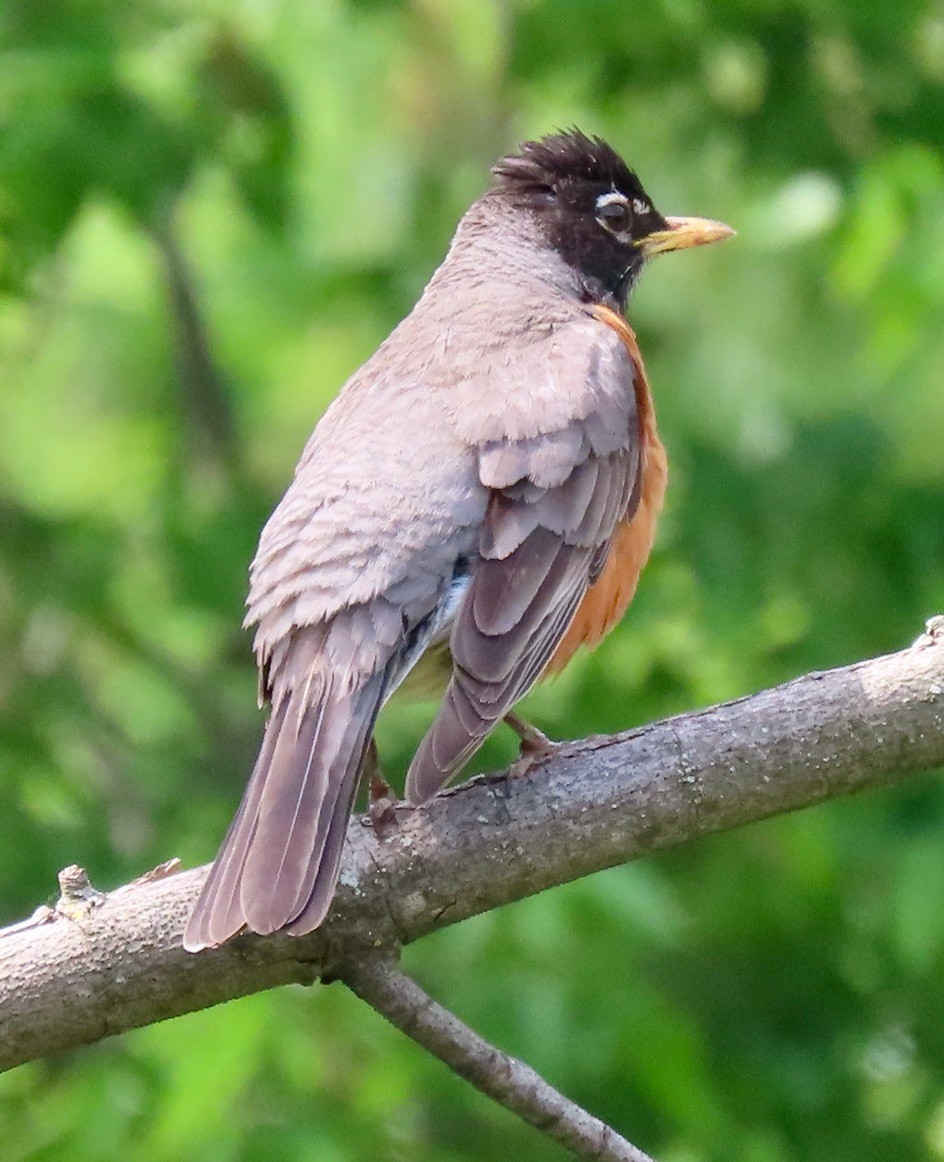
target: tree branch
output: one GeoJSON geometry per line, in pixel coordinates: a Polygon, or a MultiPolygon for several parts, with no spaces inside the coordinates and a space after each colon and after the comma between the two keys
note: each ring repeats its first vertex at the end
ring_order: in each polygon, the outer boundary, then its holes
{"type": "Polygon", "coordinates": [[[0,1069],[276,985],[335,978],[380,950],[394,958],[400,946],[439,928],[546,888],[701,836],[889,782],[944,764],[944,620],[912,647],[894,655],[803,678],[752,697],[664,721],[629,733],[571,744],[522,779],[478,779],[414,811],[398,805],[391,827],[379,838],[358,817],[351,823],[336,903],[324,927],[307,937],[239,938],[221,949],[190,956],[179,945],[183,922],[205,874],[204,868],[126,887],[53,919],[0,932],[0,1069]]]}
{"type": "Polygon", "coordinates": [[[572,1152],[576,1157],[608,1162],[654,1162],[651,1158],[548,1084],[532,1068],[497,1049],[426,994],[410,977],[388,962],[375,956],[345,970],[345,983],[387,1020],[481,1091],[572,1152]]]}

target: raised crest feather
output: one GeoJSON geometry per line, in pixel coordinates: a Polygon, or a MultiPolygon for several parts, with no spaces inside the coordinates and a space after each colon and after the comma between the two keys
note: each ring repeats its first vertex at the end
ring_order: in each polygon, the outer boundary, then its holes
{"type": "Polygon", "coordinates": [[[551,189],[561,181],[580,179],[612,185],[618,189],[634,189],[640,185],[638,179],[615,150],[599,136],[589,136],[574,128],[548,135],[538,140],[524,142],[520,147],[520,152],[506,156],[493,167],[491,172],[499,181],[500,185],[551,189]]]}

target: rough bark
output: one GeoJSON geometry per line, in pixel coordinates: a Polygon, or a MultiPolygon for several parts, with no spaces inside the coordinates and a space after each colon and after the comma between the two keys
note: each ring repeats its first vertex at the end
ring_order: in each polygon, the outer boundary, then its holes
{"type": "Polygon", "coordinates": [[[221,949],[192,956],[179,946],[182,927],[206,869],[192,870],[126,886],[100,900],[93,892],[72,894],[61,911],[0,932],[0,1069],[282,983],[333,979],[368,953],[395,956],[400,946],[443,926],[583,875],[706,835],[864,789],[878,787],[944,764],[944,622],[935,622],[934,630],[900,653],[795,681],[760,694],[621,734],[570,744],[525,777],[478,779],[415,811],[400,806],[380,837],[358,817],[351,823],[336,905],[324,927],[309,937],[242,937],[221,949]]]}

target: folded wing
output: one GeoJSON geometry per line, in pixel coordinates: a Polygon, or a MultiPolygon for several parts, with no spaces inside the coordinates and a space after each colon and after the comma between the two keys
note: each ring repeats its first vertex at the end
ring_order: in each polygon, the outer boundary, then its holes
{"type": "Polygon", "coordinates": [[[575,417],[555,430],[516,440],[491,440],[479,447],[479,476],[492,493],[481,538],[479,559],[450,635],[453,675],[436,717],[412,761],[406,784],[407,797],[416,804],[427,800],[463,767],[492,729],[541,676],[588,589],[602,570],[618,523],[629,515],[638,495],[641,453],[634,383],[638,371],[625,345],[609,328],[597,326],[593,337],[598,349],[582,364],[583,382],[572,386],[575,417]]]}

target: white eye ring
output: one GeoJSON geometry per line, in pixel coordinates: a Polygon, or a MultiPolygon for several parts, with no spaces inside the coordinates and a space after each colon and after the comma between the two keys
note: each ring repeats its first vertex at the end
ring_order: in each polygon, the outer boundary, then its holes
{"type": "Polygon", "coordinates": [[[613,190],[598,196],[595,203],[596,221],[605,230],[619,240],[623,240],[628,236],[632,222],[632,212],[629,200],[621,192],[613,190]]]}
{"type": "Polygon", "coordinates": [[[620,204],[628,206],[628,200],[623,194],[618,191],[613,190],[598,196],[595,205],[596,210],[599,211],[607,206],[615,204],[620,204]]]}

